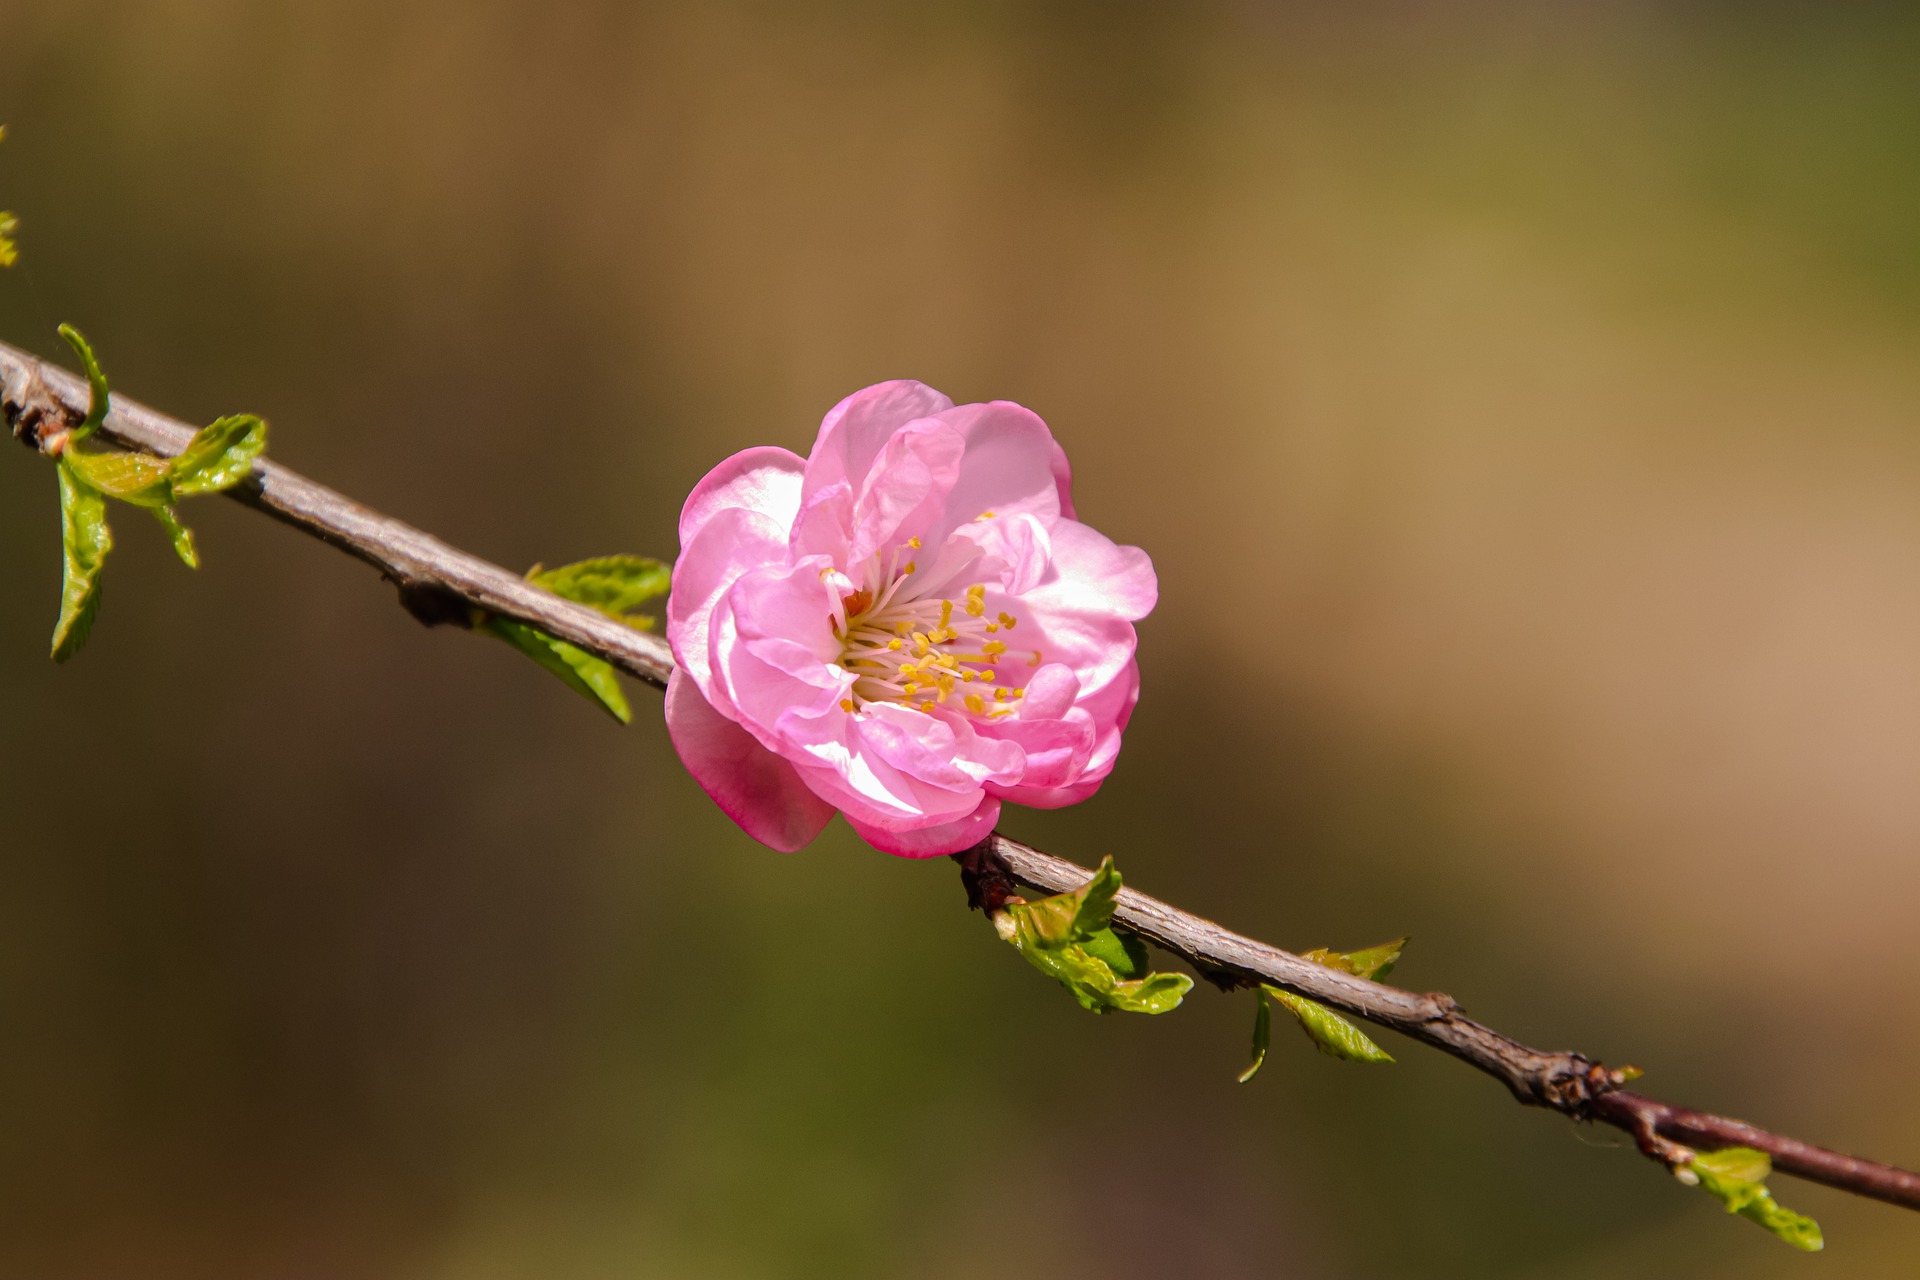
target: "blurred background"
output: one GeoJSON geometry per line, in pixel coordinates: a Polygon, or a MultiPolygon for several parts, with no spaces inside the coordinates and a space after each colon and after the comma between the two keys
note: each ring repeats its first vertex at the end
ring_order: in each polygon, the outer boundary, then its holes
{"type": "MultiPolygon", "coordinates": [[[[0,338],[55,356],[57,320],[84,328],[124,393],[191,420],[260,411],[278,460],[510,567],[625,551],[671,556],[681,497],[722,456],[760,442],[806,449],[822,412],[851,389],[892,376],[1035,407],[1071,451],[1082,515],[1154,555],[1164,594],[1141,634],[1145,695],[1111,786],[1075,811],[1008,814],[1009,833],[1089,864],[1111,852],[1135,885],[1284,946],[1416,938],[1396,982],[1455,993],[1473,1013],[1529,1041],[1641,1064],[1654,1092],[1909,1165],[1920,1162],[1920,785],[1920,21],[1910,8],[1638,3],[1337,6],[1269,3],[514,3],[507,0],[0,0],[0,205],[22,215],[23,266],[0,277],[0,338]]],[[[1239,1087],[1252,1003],[1200,990],[1171,1018],[1091,1018],[968,915],[954,868],[875,855],[838,824],[804,855],[776,856],[741,836],[679,770],[646,689],[624,731],[499,643],[417,627],[360,565],[227,502],[191,505],[206,568],[185,572],[150,522],[124,511],[96,638],[69,668],[46,662],[60,563],[51,470],[16,449],[0,481],[0,1275],[27,1277],[1499,1277],[1891,1277],[1920,1259],[1920,1218],[1779,1178],[1780,1197],[1826,1226],[1828,1253],[1809,1261],[1665,1178],[1614,1138],[1530,1111],[1460,1064],[1386,1036],[1396,1067],[1337,1064],[1282,1027],[1262,1078],[1239,1087]]]]}

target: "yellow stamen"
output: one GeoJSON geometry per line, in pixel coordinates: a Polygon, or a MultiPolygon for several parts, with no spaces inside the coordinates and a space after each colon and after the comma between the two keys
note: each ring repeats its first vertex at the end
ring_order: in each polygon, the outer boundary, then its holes
{"type": "Polygon", "coordinates": [[[901,640],[896,638],[889,641],[886,646],[889,651],[899,651],[903,648],[903,644],[901,640]]]}
{"type": "Polygon", "coordinates": [[[983,652],[991,657],[995,657],[1006,652],[1007,647],[1004,642],[995,640],[985,642],[982,646],[983,652]]]}
{"type": "Polygon", "coordinates": [[[952,619],[953,605],[952,600],[943,600],[939,623],[940,628],[945,629],[949,627],[952,619]]]}
{"type": "Polygon", "coordinates": [[[934,711],[936,704],[931,701],[925,701],[920,704],[920,710],[925,713],[930,713],[934,711]]]}
{"type": "Polygon", "coordinates": [[[1018,618],[1004,611],[999,613],[998,618],[1000,624],[1010,630],[1014,628],[1018,618]]]}
{"type": "Polygon", "coordinates": [[[917,571],[917,564],[913,561],[909,561],[902,569],[903,575],[911,575],[917,571]]]}
{"type": "Polygon", "coordinates": [[[965,699],[965,703],[970,712],[981,714],[985,712],[985,702],[978,694],[968,694],[965,699]]]}
{"type": "Polygon", "coordinates": [[[995,682],[997,678],[997,673],[990,669],[976,672],[978,679],[984,683],[991,684],[995,682]]]}
{"type": "Polygon", "coordinates": [[[1000,629],[998,623],[987,623],[984,628],[987,633],[995,633],[1000,629]]]}
{"type": "Polygon", "coordinates": [[[911,548],[917,550],[922,547],[922,542],[917,536],[909,538],[908,544],[911,548]]]}
{"type": "Polygon", "coordinates": [[[855,704],[850,699],[843,699],[840,703],[841,708],[845,711],[850,713],[855,711],[855,704]]]}
{"type": "Polygon", "coordinates": [[[1008,700],[1009,696],[1009,690],[1005,688],[996,688],[994,694],[995,700],[1001,702],[1008,700]]]}
{"type": "Polygon", "coordinates": [[[909,696],[916,694],[920,691],[920,684],[913,682],[908,682],[903,687],[903,692],[909,696]]]}

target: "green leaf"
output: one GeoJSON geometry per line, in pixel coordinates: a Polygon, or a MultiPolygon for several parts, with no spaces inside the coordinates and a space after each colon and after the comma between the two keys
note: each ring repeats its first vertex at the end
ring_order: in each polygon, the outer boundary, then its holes
{"type": "Polygon", "coordinates": [[[1395,1061],[1352,1022],[1317,1002],[1271,986],[1264,986],[1264,991],[1294,1016],[1303,1030],[1320,1050],[1342,1060],[1367,1063],[1390,1063],[1395,1061]]]}
{"type": "Polygon", "coordinates": [[[71,432],[70,440],[77,441],[86,438],[101,426],[110,409],[110,393],[107,380],[89,345],[80,333],[70,325],[62,324],[58,330],[81,360],[89,383],[90,395],[89,411],[82,423],[71,432]]]}
{"type": "Polygon", "coordinates": [[[549,570],[537,566],[527,574],[528,580],[567,599],[592,607],[613,619],[642,630],[652,627],[652,618],[629,616],[640,604],[666,593],[670,587],[670,567],[659,561],[639,556],[619,555],[581,561],[549,570]]]}
{"type": "Polygon", "coordinates": [[[536,628],[511,619],[490,616],[479,629],[504,641],[535,661],[623,724],[631,723],[631,711],[614,671],[610,665],[575,646],[536,628]]]}
{"type": "MultiPolygon", "coordinates": [[[[17,246],[12,237],[17,232],[18,224],[16,217],[10,212],[0,211],[0,268],[11,267],[17,261],[17,246]]],[[[0,125],[0,141],[4,140],[6,133],[5,127],[0,125]]]]}
{"type": "Polygon", "coordinates": [[[152,507],[152,514],[166,531],[176,553],[189,568],[198,569],[199,562],[191,531],[181,523],[171,506],[152,507]]]}
{"type": "Polygon", "coordinates": [[[179,497],[221,492],[237,485],[249,475],[254,462],[264,451],[267,441],[267,424],[255,415],[236,415],[222,418],[197,433],[187,447],[171,462],[173,491],[179,497]]]}
{"type": "Polygon", "coordinates": [[[100,576],[112,545],[104,497],[77,477],[65,456],[56,462],[60,496],[64,566],[60,616],[52,640],[52,656],[55,662],[66,662],[85,644],[97,614],[100,596],[100,576]]]}
{"type": "Polygon", "coordinates": [[[1371,980],[1384,981],[1399,960],[1410,937],[1403,938],[1351,953],[1337,953],[1325,948],[1317,948],[1303,954],[1305,958],[1321,965],[1371,980]]]}
{"type": "Polygon", "coordinates": [[[1081,888],[1032,903],[1009,903],[995,919],[996,928],[1034,967],[1059,981],[1084,1008],[1097,1012],[1165,1013],[1177,1007],[1193,985],[1188,975],[1146,972],[1147,955],[1137,939],[1123,938],[1109,925],[1122,879],[1108,857],[1081,888]]]}
{"type": "Polygon", "coordinates": [[[1256,1013],[1252,1036],[1250,1064],[1238,1078],[1238,1082],[1245,1083],[1253,1079],[1263,1065],[1271,1040],[1271,1017],[1270,1004],[1264,987],[1255,990],[1256,1013]]]}
{"type": "Polygon", "coordinates": [[[173,500],[171,460],[151,455],[121,452],[93,453],[70,447],[62,454],[78,477],[91,487],[103,494],[137,506],[155,508],[167,505],[173,500]]]}
{"type": "Polygon", "coordinates": [[[1690,1172],[1701,1188],[1722,1202],[1728,1211],[1750,1219],[1791,1246],[1807,1252],[1821,1251],[1825,1243],[1817,1222],[1777,1204],[1764,1184],[1772,1169],[1767,1154],[1750,1148],[1738,1147],[1696,1154],[1688,1163],[1676,1167],[1675,1174],[1685,1180],[1690,1172]]]}
{"type": "Polygon", "coordinates": [[[1110,927],[1104,927],[1090,934],[1081,945],[1088,954],[1103,961],[1121,978],[1130,979],[1138,977],[1148,970],[1149,959],[1145,945],[1133,934],[1122,934],[1110,927]]]}

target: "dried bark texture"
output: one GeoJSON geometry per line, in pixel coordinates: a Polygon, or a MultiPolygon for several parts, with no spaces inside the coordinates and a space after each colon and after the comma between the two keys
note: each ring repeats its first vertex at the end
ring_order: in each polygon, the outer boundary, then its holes
{"type": "MultiPolygon", "coordinates": [[[[1698,1151],[1745,1145],[1768,1153],[1779,1172],[1920,1210],[1920,1174],[1826,1150],[1728,1118],[1678,1107],[1622,1089],[1627,1076],[1577,1052],[1537,1050],[1467,1017],[1452,996],[1419,994],[1352,976],[1231,931],[1127,887],[1120,894],[1114,921],[1190,964],[1224,990],[1269,983],[1446,1052],[1503,1082],[1520,1103],[1552,1109],[1577,1120],[1604,1123],[1628,1132],[1648,1157],[1671,1167],[1698,1151]]],[[[664,639],[626,627],[374,510],[264,459],[228,496],[354,555],[397,584],[403,605],[423,623],[472,626],[477,610],[514,618],[569,641],[656,688],[664,688],[674,662],[664,639]]],[[[43,432],[72,427],[86,415],[87,389],[83,379],[0,342],[0,392],[9,427],[22,442],[38,449],[43,432]]],[[[991,911],[1020,884],[1055,894],[1077,888],[1093,874],[1086,868],[997,835],[958,856],[971,905],[991,911]]],[[[100,437],[122,447],[172,457],[184,448],[195,428],[117,395],[100,437]]]]}

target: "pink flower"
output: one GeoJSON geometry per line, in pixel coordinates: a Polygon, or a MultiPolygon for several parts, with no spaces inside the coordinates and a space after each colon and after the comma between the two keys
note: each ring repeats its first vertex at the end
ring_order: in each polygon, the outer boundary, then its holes
{"type": "Polygon", "coordinates": [[[1042,420],[1009,401],[960,406],[916,381],[873,385],[845,399],[826,416],[808,460],[772,446],[741,451],[709,472],[684,504],[667,631],[678,666],[667,689],[666,720],[678,754],[703,789],[754,838],[787,852],[813,840],[837,809],[874,848],[912,858],[947,854],[974,845],[994,827],[1002,801],[1059,808],[1091,796],[1111,770],[1139,690],[1134,623],[1154,607],[1158,582],[1145,552],[1116,544],[1073,517],[1068,461],[1042,420]]]}

